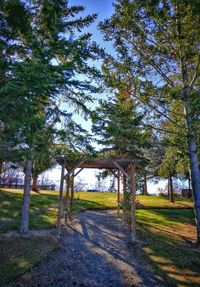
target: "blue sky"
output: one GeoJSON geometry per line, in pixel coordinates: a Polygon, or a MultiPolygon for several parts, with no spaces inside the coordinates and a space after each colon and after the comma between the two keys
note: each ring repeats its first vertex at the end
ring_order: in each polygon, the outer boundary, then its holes
{"type": "MultiPolygon", "coordinates": [[[[97,27],[99,22],[111,16],[114,10],[112,4],[113,0],[69,0],[69,6],[77,5],[84,6],[86,10],[78,15],[83,17],[87,15],[98,14],[97,18],[92,25],[84,30],[84,32],[88,32],[92,34],[92,40],[93,40],[108,52],[112,53],[112,44],[103,41],[103,37],[101,33],[97,27]]],[[[95,173],[99,172],[97,170],[84,169],[80,174],[79,178],[88,184],[88,188],[94,188],[96,182],[95,173]]],[[[47,173],[48,179],[57,182],[60,180],[60,166],[57,167],[47,173]]],[[[85,121],[81,115],[74,115],[74,119],[86,129],[90,131],[91,125],[91,120],[85,121]]],[[[104,95],[96,95],[95,98],[99,99],[106,96],[104,95]]],[[[89,106],[93,109],[98,102],[93,102],[95,103],[89,106]]]]}
{"type": "MultiPolygon", "coordinates": [[[[86,32],[88,32],[92,34],[92,40],[94,40],[100,47],[104,48],[107,52],[112,54],[113,48],[112,49],[112,44],[104,41],[102,33],[99,31],[98,26],[99,22],[100,22],[110,17],[114,11],[114,8],[112,4],[114,2],[111,0],[69,0],[69,6],[78,5],[85,7],[85,10],[77,15],[77,16],[81,16],[83,17],[88,15],[97,14],[97,17],[95,21],[88,27],[81,31],[81,33],[86,32]]],[[[75,121],[82,125],[84,129],[89,130],[87,131],[91,132],[91,122],[89,119],[86,121],[81,114],[76,114],[74,113],[73,117],[75,121]]],[[[100,94],[94,95],[93,99],[97,99],[92,103],[86,103],[87,107],[93,110],[98,103],[99,99],[106,98],[106,95],[104,93],[100,94]]],[[[98,67],[98,68],[102,67],[100,61],[99,63],[95,63],[98,67]]],[[[73,111],[73,108],[69,109],[73,111]]],[[[67,107],[65,104],[65,108],[67,107]]],[[[96,145],[95,146],[97,149],[96,145]]]]}
{"type": "MultiPolygon", "coordinates": [[[[114,11],[114,9],[112,5],[113,1],[111,0],[69,0],[69,6],[76,5],[80,5],[85,7],[85,11],[82,13],[80,13],[80,16],[85,16],[89,14],[93,14],[94,13],[99,15],[93,24],[84,31],[93,34],[93,40],[97,42],[101,47],[106,49],[106,51],[112,54],[113,53],[112,48],[112,44],[103,41],[103,37],[97,27],[99,22],[105,19],[110,17],[114,11]]],[[[79,179],[83,181],[88,184],[88,188],[94,188],[96,181],[95,174],[99,170],[84,169],[80,174],[79,179]]],[[[61,168],[58,166],[47,173],[49,180],[55,181],[58,185],[60,178],[60,172],[61,168]]],[[[82,125],[85,129],[90,130],[91,125],[91,121],[86,121],[79,115],[75,115],[74,118],[78,123],[82,125]]],[[[150,183],[148,185],[152,192],[155,192],[158,186],[150,183]]],[[[97,96],[98,98],[105,97],[105,94],[97,96]]],[[[95,102],[91,106],[93,109],[97,103],[95,102]]],[[[166,184],[164,183],[158,185],[162,187],[166,184]]]]}
{"type": "Polygon", "coordinates": [[[114,10],[113,5],[112,6],[113,1],[111,0],[69,0],[69,4],[72,5],[80,5],[85,7],[85,12],[81,13],[84,17],[85,16],[89,14],[98,14],[97,18],[93,24],[88,28],[89,32],[93,34],[93,38],[97,43],[101,44],[103,48],[108,47],[110,49],[111,45],[102,41],[102,36],[100,32],[97,28],[98,23],[111,16],[114,10]]]}

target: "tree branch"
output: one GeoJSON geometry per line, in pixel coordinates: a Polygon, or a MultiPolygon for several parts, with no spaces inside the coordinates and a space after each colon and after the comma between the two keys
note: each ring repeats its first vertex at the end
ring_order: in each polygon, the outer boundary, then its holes
{"type": "Polygon", "coordinates": [[[153,110],[156,111],[156,112],[164,117],[176,126],[180,128],[183,128],[183,126],[178,125],[177,122],[174,121],[169,117],[152,105],[148,103],[147,103],[143,100],[137,96],[136,95],[133,90],[131,94],[131,95],[137,99],[141,102],[149,107],[153,110]]]}

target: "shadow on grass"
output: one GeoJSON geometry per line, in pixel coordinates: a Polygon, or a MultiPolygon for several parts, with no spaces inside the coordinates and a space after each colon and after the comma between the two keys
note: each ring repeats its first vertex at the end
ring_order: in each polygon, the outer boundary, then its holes
{"type": "Polygon", "coordinates": [[[193,210],[189,210],[181,209],[183,210],[174,209],[172,210],[141,210],[137,212],[137,218],[139,234],[141,240],[146,242],[146,246],[136,245],[131,245],[132,254],[136,255],[140,258],[142,262],[147,262],[157,274],[172,286],[200,286],[200,252],[191,241],[195,239],[194,215],[193,210]]]}
{"type": "Polygon", "coordinates": [[[117,206],[107,206],[107,205],[103,203],[99,203],[95,201],[83,199],[74,199],[73,202],[72,211],[75,212],[83,211],[88,210],[101,210],[112,209],[116,209],[117,206]]]}
{"type": "MultiPolygon", "coordinates": [[[[139,227],[139,239],[145,243],[144,245],[139,243],[134,244],[130,243],[128,245],[133,258],[136,258],[144,268],[145,272],[145,266],[150,266],[149,269],[154,272],[156,278],[159,282],[159,286],[171,286],[169,287],[178,286],[200,286],[200,258],[198,249],[193,249],[191,244],[184,244],[184,246],[173,240],[170,240],[164,235],[150,231],[148,224],[144,224],[139,227]]],[[[128,256],[124,256],[118,250],[117,241],[115,242],[115,238],[120,238],[118,232],[120,231],[115,229],[115,224],[111,221],[108,233],[108,224],[105,220],[105,227],[100,218],[102,216],[99,211],[99,216],[97,212],[93,221],[90,217],[88,221],[80,216],[80,221],[82,228],[83,236],[97,246],[102,248],[115,257],[115,259],[121,260],[130,266],[135,268],[139,274],[143,274],[139,267],[135,266],[128,256]]]]}
{"type": "MultiPolygon", "coordinates": [[[[30,222],[29,226],[30,230],[35,229],[47,229],[55,227],[57,219],[58,194],[36,193],[32,193],[30,201],[30,214],[29,218],[30,222]]],[[[0,190],[0,219],[0,232],[4,232],[10,230],[17,230],[19,227],[20,216],[21,212],[22,198],[22,193],[12,193],[8,191],[4,190],[0,190]]],[[[91,209],[111,209],[117,207],[107,207],[103,202],[99,203],[95,201],[83,199],[74,199],[72,211],[77,212],[86,210],[91,209]]]]}
{"type": "MultiPolygon", "coordinates": [[[[55,194],[31,194],[30,205],[30,229],[42,229],[54,227],[56,222],[57,208],[53,208],[49,210],[52,206],[56,206],[58,202],[58,196],[55,194]]],[[[22,201],[22,194],[18,193],[12,193],[8,191],[4,190],[0,190],[0,219],[1,217],[0,224],[0,231],[17,230],[19,226],[19,222],[20,218],[22,201]]]]}
{"type": "Polygon", "coordinates": [[[194,217],[194,213],[193,209],[170,209],[172,210],[166,209],[154,209],[150,210],[144,209],[145,210],[139,209],[141,210],[137,210],[137,217],[139,221],[142,220],[143,222],[143,217],[145,217],[145,222],[149,223],[162,224],[164,225],[162,226],[171,225],[171,223],[184,223],[195,224],[194,217]]]}
{"type": "Polygon", "coordinates": [[[57,247],[58,245],[56,241],[49,237],[32,237],[26,238],[21,237],[17,238],[8,238],[0,242],[1,246],[0,253],[0,286],[8,286],[7,283],[21,275],[43,259],[51,253],[53,249],[57,247]]]}
{"type": "Polygon", "coordinates": [[[129,244],[130,252],[140,260],[142,264],[148,264],[152,270],[156,273],[158,278],[162,278],[169,286],[192,286],[190,287],[200,286],[200,262],[199,251],[194,248],[191,244],[181,244],[172,239],[172,240],[163,235],[159,234],[159,232],[155,233],[149,230],[149,226],[144,224],[138,228],[140,240],[147,242],[145,246],[138,244],[129,244]]]}

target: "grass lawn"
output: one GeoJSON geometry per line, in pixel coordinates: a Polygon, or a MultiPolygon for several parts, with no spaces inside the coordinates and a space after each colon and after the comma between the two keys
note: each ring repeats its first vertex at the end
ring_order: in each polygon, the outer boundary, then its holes
{"type": "MultiPolygon", "coordinates": [[[[45,229],[55,227],[56,221],[58,198],[58,191],[40,191],[40,193],[31,192],[30,211],[30,229],[45,229]]],[[[17,229],[19,225],[21,202],[22,204],[22,190],[10,189],[2,189],[0,192],[0,232],[3,231],[17,229]]],[[[73,212],[81,211],[89,209],[104,208],[109,208],[116,207],[116,203],[117,195],[113,193],[82,192],[75,192],[75,198],[73,208],[73,212]]],[[[177,198],[174,203],[170,203],[167,198],[163,197],[151,196],[145,196],[137,195],[138,204],[138,208],[144,209],[147,208],[189,208],[193,205],[190,199],[185,199],[177,198]]]]}
{"type": "Polygon", "coordinates": [[[178,209],[179,207],[180,209],[187,208],[193,208],[193,203],[191,199],[185,198],[175,197],[175,202],[173,203],[169,202],[168,198],[161,196],[151,196],[137,195],[138,208],[167,208],[173,209],[172,208],[178,209]]]}
{"type": "MultiPolygon", "coordinates": [[[[190,243],[195,241],[195,234],[194,217],[191,200],[177,198],[175,203],[169,203],[167,199],[163,197],[149,196],[137,196],[138,203],[137,218],[137,222],[138,236],[145,244],[130,245],[130,251],[145,265],[156,274],[157,278],[171,286],[181,287],[200,286],[200,250],[190,243]]],[[[46,256],[56,246],[55,242],[45,244],[51,239],[27,239],[18,238],[0,242],[0,281],[5,283],[29,269],[35,264],[46,256]]],[[[41,191],[40,194],[35,193],[31,193],[30,218],[30,229],[42,229],[55,227],[56,222],[58,195],[57,191],[41,191]]],[[[0,232],[4,232],[18,227],[20,214],[20,208],[22,200],[22,191],[18,190],[0,190],[0,232]]],[[[79,192],[75,193],[74,212],[87,209],[97,208],[116,207],[116,194],[108,193],[79,192]]]]}
{"type": "Polygon", "coordinates": [[[39,262],[45,258],[58,246],[58,242],[54,238],[48,237],[39,237],[35,236],[33,237],[26,237],[28,238],[23,237],[9,238],[1,240],[0,245],[0,286],[7,286],[8,282],[9,282],[29,270],[39,262]]]}
{"type": "MultiPolygon", "coordinates": [[[[53,227],[56,223],[57,210],[56,206],[58,202],[57,192],[53,191],[49,192],[47,191],[43,191],[39,194],[32,192],[31,191],[30,212],[30,229],[44,229],[53,227]]],[[[5,231],[9,230],[18,229],[19,224],[22,200],[22,190],[16,190],[12,189],[8,190],[0,190],[0,231],[5,231]]]]}
{"type": "Polygon", "coordinates": [[[194,243],[196,234],[196,231],[194,223],[194,215],[192,210],[173,209],[173,210],[158,209],[156,210],[137,210],[137,226],[139,239],[146,244],[130,244],[130,249],[137,258],[152,271],[161,282],[166,283],[170,286],[185,287],[193,286],[195,287],[200,286],[200,248],[195,247],[194,243]]]}

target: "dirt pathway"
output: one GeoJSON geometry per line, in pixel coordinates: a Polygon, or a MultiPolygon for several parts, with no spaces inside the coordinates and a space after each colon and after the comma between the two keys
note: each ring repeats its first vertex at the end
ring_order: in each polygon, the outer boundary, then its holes
{"type": "Polygon", "coordinates": [[[23,286],[32,287],[69,287],[73,286],[86,287],[120,287],[124,286],[129,287],[153,287],[162,285],[155,281],[152,275],[145,271],[143,267],[138,264],[134,258],[130,255],[127,247],[127,243],[130,239],[128,230],[123,224],[121,220],[114,215],[113,211],[89,211],[80,213],[74,224],[69,225],[62,237],[61,243],[61,247],[57,250],[48,258],[38,266],[33,269],[14,282],[12,282],[8,287],[19,287],[23,286]]]}

